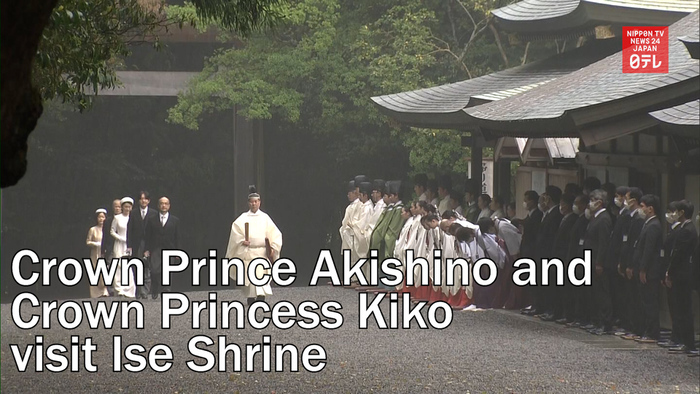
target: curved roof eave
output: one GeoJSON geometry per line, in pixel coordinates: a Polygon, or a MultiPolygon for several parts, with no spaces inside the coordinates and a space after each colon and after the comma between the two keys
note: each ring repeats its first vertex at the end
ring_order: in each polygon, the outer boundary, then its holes
{"type": "Polygon", "coordinates": [[[491,11],[498,26],[505,31],[535,37],[539,36],[548,37],[557,34],[565,35],[578,31],[584,31],[598,25],[650,25],[667,26],[698,9],[699,5],[697,1],[691,0],[664,0],[660,1],[638,0],[523,0],[516,3],[491,11]]]}

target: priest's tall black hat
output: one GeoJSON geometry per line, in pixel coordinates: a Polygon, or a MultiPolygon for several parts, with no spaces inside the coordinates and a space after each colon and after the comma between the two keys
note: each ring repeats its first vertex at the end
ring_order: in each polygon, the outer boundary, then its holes
{"type": "Polygon", "coordinates": [[[373,190],[380,191],[378,192],[384,193],[386,189],[385,188],[385,181],[382,179],[375,179],[373,182],[373,187],[372,185],[373,190]]]}
{"type": "Polygon", "coordinates": [[[358,175],[354,177],[355,186],[358,187],[359,187],[360,184],[364,182],[369,182],[370,180],[367,176],[363,175],[358,175]]]}
{"type": "Polygon", "coordinates": [[[249,185],[249,193],[248,198],[249,200],[255,198],[259,199],[260,197],[260,196],[257,191],[257,189],[255,185],[249,185]]]}
{"type": "Polygon", "coordinates": [[[368,182],[361,182],[359,185],[360,193],[369,195],[370,194],[372,193],[372,183],[368,182]]]}
{"type": "Polygon", "coordinates": [[[401,186],[402,182],[399,180],[392,180],[394,181],[390,181],[390,186],[388,192],[390,194],[400,194],[401,186]]]}

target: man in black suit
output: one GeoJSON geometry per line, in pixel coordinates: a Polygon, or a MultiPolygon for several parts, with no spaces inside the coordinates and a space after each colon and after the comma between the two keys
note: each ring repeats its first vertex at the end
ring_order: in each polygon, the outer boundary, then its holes
{"type": "MultiPolygon", "coordinates": [[[[561,221],[554,240],[554,246],[553,255],[562,260],[568,272],[569,257],[569,248],[571,241],[574,227],[579,217],[573,211],[575,196],[571,194],[564,194],[561,198],[559,206],[559,210],[563,217],[561,221]]],[[[557,323],[562,324],[572,322],[565,317],[565,307],[569,293],[566,282],[564,286],[556,286],[552,288],[553,308],[554,317],[557,323]]],[[[550,278],[550,286],[553,285],[550,278]]]]}
{"type": "Polygon", "coordinates": [[[639,291],[638,275],[635,274],[632,262],[632,258],[634,253],[634,246],[638,239],[645,221],[642,217],[640,211],[639,202],[643,195],[641,189],[634,187],[630,187],[626,195],[625,202],[625,208],[631,218],[626,232],[623,232],[622,243],[619,260],[618,271],[624,272],[624,289],[627,314],[624,320],[627,324],[623,327],[629,333],[621,337],[628,340],[640,338],[643,333],[643,321],[641,309],[641,302],[639,291]]]}
{"type": "Polygon", "coordinates": [[[623,321],[625,316],[625,304],[624,299],[625,295],[624,288],[624,272],[619,269],[620,255],[623,244],[623,236],[628,231],[631,219],[627,206],[624,204],[626,195],[629,190],[628,186],[618,186],[615,191],[614,202],[615,206],[619,209],[609,241],[608,255],[605,262],[610,265],[606,267],[611,273],[610,278],[610,286],[613,303],[613,317],[614,321],[620,321],[615,325],[624,326],[628,325],[623,321]]]}
{"type": "Polygon", "coordinates": [[[673,330],[682,346],[670,347],[670,352],[693,354],[697,353],[694,341],[694,334],[692,310],[692,255],[697,245],[697,232],[691,220],[694,208],[690,201],[684,200],[675,203],[676,211],[671,213],[672,220],[677,224],[674,230],[673,243],[670,250],[665,250],[666,257],[670,261],[665,277],[665,284],[670,290],[670,296],[674,314],[674,320],[673,330]]]}
{"type": "MultiPolygon", "coordinates": [[[[576,287],[570,284],[564,287],[566,293],[565,300],[565,314],[568,322],[566,327],[572,327],[576,328],[590,324],[591,319],[589,305],[584,302],[589,288],[582,286],[576,287]]],[[[585,214],[586,208],[588,204],[588,195],[580,194],[575,198],[572,210],[576,219],[571,231],[567,255],[567,264],[574,258],[582,258],[586,231],[589,221],[585,214]]],[[[580,279],[583,275],[583,270],[581,266],[577,266],[576,277],[580,279]]]]}
{"type": "Polygon", "coordinates": [[[152,277],[151,295],[153,299],[157,299],[159,294],[170,291],[170,286],[162,287],[162,258],[161,251],[167,249],[179,249],[180,242],[179,235],[179,219],[169,213],[170,205],[170,200],[166,197],[161,197],[158,202],[159,213],[151,217],[146,224],[145,233],[145,257],[150,257],[150,265],[152,277]]]}
{"type": "MultiPolygon", "coordinates": [[[[538,204],[539,196],[537,192],[532,190],[524,192],[523,203],[524,208],[529,212],[523,223],[523,234],[521,242],[521,257],[534,259],[536,261],[538,255],[537,250],[537,239],[540,225],[542,221],[543,214],[538,208],[538,204]]],[[[533,315],[544,311],[537,311],[535,307],[530,308],[524,308],[521,312],[529,315],[533,315]]],[[[529,298],[533,298],[533,290],[528,288],[529,298]]]]}
{"type": "Polygon", "coordinates": [[[662,276],[661,252],[663,244],[663,235],[660,221],[656,214],[660,211],[660,199],[656,196],[648,194],[643,196],[640,202],[641,213],[645,221],[635,246],[632,260],[633,268],[639,279],[639,291],[642,308],[643,324],[642,337],[636,340],[641,343],[655,343],[659,337],[659,289],[662,276]]]}
{"type": "MultiPolygon", "coordinates": [[[[542,265],[542,259],[547,258],[565,258],[565,254],[557,256],[554,252],[555,239],[563,217],[559,208],[562,192],[557,186],[549,185],[539,199],[538,208],[543,214],[543,218],[537,236],[537,250],[538,254],[535,262],[541,269],[542,265]]],[[[548,286],[538,285],[536,293],[535,307],[538,311],[542,311],[540,318],[545,321],[551,321],[555,320],[554,313],[554,306],[553,302],[556,294],[556,271],[551,269],[548,274],[549,280],[548,286]]]]}
{"type": "MultiPolygon", "coordinates": [[[[665,279],[668,278],[668,270],[670,266],[670,258],[676,236],[678,232],[680,224],[675,216],[677,212],[677,205],[680,201],[671,201],[668,205],[665,217],[667,222],[670,226],[666,234],[661,253],[662,254],[661,263],[662,265],[661,272],[666,274],[662,278],[662,285],[666,286],[669,281],[665,279]]],[[[681,345],[681,340],[679,336],[677,321],[677,316],[674,310],[675,305],[672,294],[672,288],[667,286],[667,304],[671,322],[671,338],[658,341],[657,345],[666,348],[676,347],[681,345]]]]}
{"type": "MultiPolygon", "coordinates": [[[[139,208],[131,211],[128,224],[127,237],[127,247],[132,249],[134,256],[140,257],[145,256],[145,231],[147,223],[152,217],[157,215],[155,210],[150,209],[149,205],[150,201],[150,194],[146,191],[139,192],[139,208]]],[[[150,258],[144,258],[144,286],[137,286],[137,297],[141,299],[146,299],[151,290],[151,279],[150,258]]]]}
{"type": "Polygon", "coordinates": [[[606,260],[612,226],[612,221],[610,215],[606,213],[607,193],[601,189],[596,189],[589,195],[589,222],[584,239],[584,250],[591,250],[591,260],[594,270],[592,280],[594,303],[596,312],[598,327],[590,329],[589,332],[599,335],[612,334],[612,303],[610,294],[609,275],[615,275],[617,271],[611,272],[606,260]]]}

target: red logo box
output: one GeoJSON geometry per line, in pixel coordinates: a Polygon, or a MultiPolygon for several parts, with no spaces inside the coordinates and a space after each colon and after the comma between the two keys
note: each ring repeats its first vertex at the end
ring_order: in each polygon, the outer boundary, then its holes
{"type": "Polygon", "coordinates": [[[623,73],[668,73],[669,50],[668,27],[623,27],[623,73]]]}

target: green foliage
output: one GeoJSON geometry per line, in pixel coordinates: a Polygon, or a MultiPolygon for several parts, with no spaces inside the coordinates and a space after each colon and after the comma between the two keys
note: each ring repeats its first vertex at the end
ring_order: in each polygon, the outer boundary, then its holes
{"type": "Polygon", "coordinates": [[[120,84],[115,72],[123,66],[121,60],[130,54],[130,46],[142,43],[152,44],[156,49],[161,45],[158,36],[172,27],[194,22],[200,17],[206,20],[214,18],[220,26],[237,34],[247,34],[262,27],[271,25],[278,16],[271,9],[278,0],[196,0],[187,13],[182,12],[166,15],[164,0],[59,0],[43,33],[33,67],[33,78],[46,102],[55,99],[75,104],[81,110],[88,107],[92,96],[102,89],[112,89],[120,84]]]}
{"type": "Polygon", "coordinates": [[[48,25],[43,34],[34,64],[33,77],[45,100],[50,100],[55,98],[76,103],[82,109],[89,105],[91,95],[102,89],[114,88],[119,85],[115,72],[120,66],[120,59],[129,54],[128,44],[154,37],[155,30],[165,23],[161,11],[162,4],[156,4],[148,8],[140,4],[138,0],[61,0],[53,11],[48,25]]]}
{"type": "MultiPolygon", "coordinates": [[[[496,43],[496,36],[489,27],[488,11],[507,2],[490,0],[449,1],[395,0],[342,2],[338,0],[295,0],[275,5],[274,11],[284,17],[274,29],[248,37],[243,48],[222,50],[209,59],[204,69],[169,112],[169,121],[197,130],[200,120],[208,114],[237,106],[249,119],[274,119],[291,132],[310,132],[334,142],[339,163],[360,150],[364,153],[374,145],[394,146],[397,138],[410,152],[410,161],[415,171],[447,171],[466,172],[468,150],[460,147],[460,132],[445,130],[400,130],[387,118],[381,115],[369,97],[428,87],[494,72],[505,67],[504,57],[519,65],[525,43],[510,44],[506,35],[500,37],[502,51],[496,43]],[[375,136],[371,143],[354,141],[353,135],[368,135],[375,136]]],[[[182,7],[170,7],[172,13],[195,17],[194,4],[187,3],[182,7]]],[[[195,19],[191,21],[203,29],[202,24],[217,24],[216,20],[195,19]]]]}
{"type": "Polygon", "coordinates": [[[272,26],[280,19],[282,15],[278,13],[279,0],[193,0],[192,3],[196,12],[198,19],[206,21],[214,21],[228,31],[232,31],[242,35],[246,35],[251,32],[262,28],[272,26]]]}

